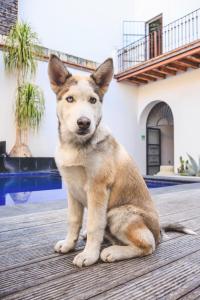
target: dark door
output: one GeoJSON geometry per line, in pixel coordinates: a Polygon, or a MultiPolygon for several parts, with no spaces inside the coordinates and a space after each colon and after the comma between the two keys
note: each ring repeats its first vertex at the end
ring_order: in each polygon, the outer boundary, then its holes
{"type": "Polygon", "coordinates": [[[159,55],[162,54],[162,16],[160,16],[155,18],[151,21],[148,21],[146,27],[147,25],[147,30],[149,38],[148,39],[149,58],[150,59],[159,55]]]}
{"type": "Polygon", "coordinates": [[[161,159],[161,134],[160,130],[161,129],[148,127],[147,130],[147,175],[153,175],[159,172],[160,171],[161,159]]]}

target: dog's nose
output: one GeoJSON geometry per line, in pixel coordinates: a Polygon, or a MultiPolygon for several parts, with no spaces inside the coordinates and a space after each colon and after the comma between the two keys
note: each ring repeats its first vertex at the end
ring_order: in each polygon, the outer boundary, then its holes
{"type": "Polygon", "coordinates": [[[91,123],[91,121],[86,117],[82,117],[78,119],[77,122],[79,128],[85,130],[89,128],[91,123]]]}

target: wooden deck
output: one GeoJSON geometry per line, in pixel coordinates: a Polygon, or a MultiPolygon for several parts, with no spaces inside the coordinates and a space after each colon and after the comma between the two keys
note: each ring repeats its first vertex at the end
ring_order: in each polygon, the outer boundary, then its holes
{"type": "MultiPolygon", "coordinates": [[[[66,233],[66,209],[62,208],[66,204],[62,201],[56,204],[25,205],[12,208],[0,208],[0,299],[91,299],[163,299],[200,299],[200,235],[194,236],[175,233],[169,233],[153,255],[143,258],[138,258],[110,264],[101,262],[90,267],[80,269],[72,265],[72,259],[78,252],[65,255],[60,255],[53,252],[53,246],[57,240],[64,238],[66,233]]],[[[166,189],[165,193],[154,191],[154,198],[160,213],[162,222],[182,222],[200,234],[200,185],[195,183],[194,188],[184,189],[178,187],[172,190],[166,189]]]]}

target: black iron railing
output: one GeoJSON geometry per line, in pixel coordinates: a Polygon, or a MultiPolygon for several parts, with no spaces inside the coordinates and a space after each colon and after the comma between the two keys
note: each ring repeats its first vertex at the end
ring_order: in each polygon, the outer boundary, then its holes
{"type": "Polygon", "coordinates": [[[167,25],[156,30],[142,38],[118,50],[118,64],[119,72],[122,72],[138,64],[148,60],[152,58],[168,52],[180,47],[188,44],[200,38],[200,9],[198,9],[167,25]]]}

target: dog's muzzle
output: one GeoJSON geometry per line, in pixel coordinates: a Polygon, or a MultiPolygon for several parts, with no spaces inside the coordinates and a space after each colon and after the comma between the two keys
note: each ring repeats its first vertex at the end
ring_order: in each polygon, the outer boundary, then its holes
{"type": "Polygon", "coordinates": [[[86,117],[82,117],[77,120],[78,129],[77,133],[80,135],[85,135],[89,133],[89,128],[91,123],[90,119],[89,119],[86,117]]]}

